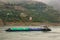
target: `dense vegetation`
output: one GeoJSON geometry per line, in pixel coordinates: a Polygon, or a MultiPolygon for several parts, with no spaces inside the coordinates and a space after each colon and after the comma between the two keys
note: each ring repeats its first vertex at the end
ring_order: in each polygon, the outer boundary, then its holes
{"type": "Polygon", "coordinates": [[[7,22],[20,21],[24,21],[28,22],[29,21],[29,17],[32,17],[34,19],[31,21],[36,22],[60,22],[60,13],[57,11],[52,8],[54,7],[51,7],[41,2],[23,2],[21,3],[15,4],[11,4],[7,3],[9,4],[0,5],[0,18],[3,22],[7,22]]]}

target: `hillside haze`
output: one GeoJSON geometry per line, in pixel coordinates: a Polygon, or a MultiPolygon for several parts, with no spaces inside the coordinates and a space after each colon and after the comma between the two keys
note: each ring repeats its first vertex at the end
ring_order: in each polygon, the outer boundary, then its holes
{"type": "Polygon", "coordinates": [[[47,4],[54,7],[56,10],[60,11],[60,0],[50,0],[47,4]]]}

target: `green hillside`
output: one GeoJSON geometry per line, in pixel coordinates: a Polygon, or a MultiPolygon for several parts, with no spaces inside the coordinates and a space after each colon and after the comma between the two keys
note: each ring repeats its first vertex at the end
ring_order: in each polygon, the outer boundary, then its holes
{"type": "Polygon", "coordinates": [[[60,22],[60,12],[58,12],[58,11],[53,9],[53,7],[51,7],[41,2],[20,2],[22,3],[15,4],[11,4],[7,3],[9,4],[0,5],[0,19],[4,21],[2,22],[7,22],[20,21],[24,21],[28,22],[29,21],[29,17],[32,17],[34,19],[31,21],[36,22],[60,22]]]}

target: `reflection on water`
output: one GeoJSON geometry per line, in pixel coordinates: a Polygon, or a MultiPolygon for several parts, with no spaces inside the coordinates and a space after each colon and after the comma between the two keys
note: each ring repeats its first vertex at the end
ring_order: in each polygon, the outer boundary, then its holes
{"type": "Polygon", "coordinates": [[[9,27],[0,27],[0,40],[60,40],[60,27],[49,27],[53,30],[50,32],[46,32],[36,31],[24,32],[5,32],[4,30],[8,28],[9,27]]]}

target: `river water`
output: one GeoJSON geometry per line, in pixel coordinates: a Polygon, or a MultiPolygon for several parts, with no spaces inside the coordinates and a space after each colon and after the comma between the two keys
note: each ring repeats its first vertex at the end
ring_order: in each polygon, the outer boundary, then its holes
{"type": "Polygon", "coordinates": [[[0,27],[0,40],[60,40],[60,27],[58,26],[54,27],[49,27],[53,30],[49,32],[34,31],[26,32],[6,32],[5,30],[11,27],[0,27]]]}

